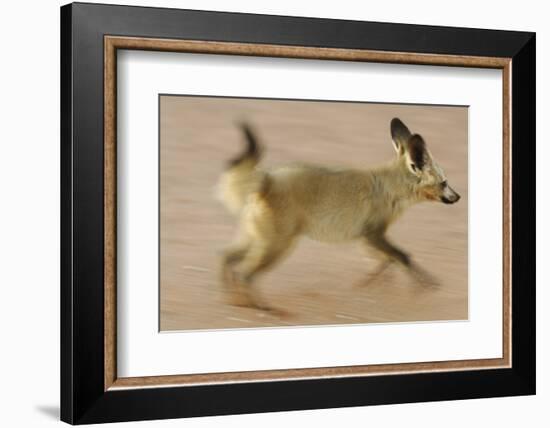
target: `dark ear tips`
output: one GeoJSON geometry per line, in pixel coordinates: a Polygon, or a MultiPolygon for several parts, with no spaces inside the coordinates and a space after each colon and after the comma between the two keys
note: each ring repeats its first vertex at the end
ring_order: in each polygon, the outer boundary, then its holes
{"type": "Polygon", "coordinates": [[[424,140],[419,134],[415,134],[410,137],[408,144],[408,150],[410,158],[418,169],[422,170],[425,165],[426,161],[426,145],[424,140]]]}
{"type": "Polygon", "coordinates": [[[391,120],[391,129],[393,130],[398,127],[405,127],[405,126],[402,121],[398,118],[396,117],[391,120]]]}
{"type": "Polygon", "coordinates": [[[399,144],[403,144],[410,138],[411,134],[409,130],[405,124],[398,118],[392,118],[390,125],[391,135],[393,140],[399,144]]]}
{"type": "Polygon", "coordinates": [[[429,158],[424,140],[419,134],[412,134],[404,123],[398,118],[393,118],[390,125],[392,138],[400,153],[407,151],[412,162],[411,169],[415,172],[422,170],[429,158]]]}

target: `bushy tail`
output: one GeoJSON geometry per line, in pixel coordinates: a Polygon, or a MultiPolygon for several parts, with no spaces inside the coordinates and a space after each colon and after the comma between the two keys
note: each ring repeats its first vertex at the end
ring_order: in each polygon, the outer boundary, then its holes
{"type": "Polygon", "coordinates": [[[256,167],[260,160],[262,150],[254,133],[246,123],[242,123],[240,126],[246,140],[246,146],[244,151],[235,158],[229,161],[228,167],[221,177],[218,186],[218,197],[232,214],[238,215],[246,203],[248,196],[252,193],[260,190],[267,175],[256,167]]]}
{"type": "Polygon", "coordinates": [[[261,148],[256,137],[256,136],[248,124],[244,123],[240,123],[240,128],[244,135],[246,140],[246,146],[244,151],[238,156],[230,161],[229,162],[228,169],[230,169],[238,166],[242,163],[249,162],[257,164],[260,158],[261,154],[261,148]]]}

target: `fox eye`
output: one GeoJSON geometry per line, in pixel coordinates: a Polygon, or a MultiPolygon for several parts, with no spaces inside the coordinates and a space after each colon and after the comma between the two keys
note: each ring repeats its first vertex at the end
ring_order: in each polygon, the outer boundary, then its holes
{"type": "Polygon", "coordinates": [[[444,181],[440,183],[441,188],[443,188],[447,187],[447,180],[444,181]]]}

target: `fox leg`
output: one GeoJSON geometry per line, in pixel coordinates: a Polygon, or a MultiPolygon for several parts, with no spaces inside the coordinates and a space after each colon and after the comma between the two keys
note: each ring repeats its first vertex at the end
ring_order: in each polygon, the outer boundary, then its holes
{"type": "Polygon", "coordinates": [[[389,242],[382,232],[376,231],[365,236],[365,243],[376,249],[381,256],[378,264],[374,270],[370,273],[365,281],[360,283],[361,287],[368,286],[380,278],[393,263],[398,262],[406,267],[410,266],[410,258],[407,253],[406,253],[389,242]]]}
{"type": "Polygon", "coordinates": [[[254,289],[254,281],[257,276],[274,266],[278,262],[288,253],[292,243],[292,239],[283,240],[279,237],[276,245],[259,242],[252,243],[241,262],[239,267],[237,276],[240,288],[241,294],[236,304],[253,307],[260,309],[270,309],[268,305],[262,303],[254,289]]]}
{"type": "Polygon", "coordinates": [[[222,257],[221,272],[221,277],[223,285],[228,288],[235,285],[234,266],[241,262],[245,255],[249,247],[247,243],[236,243],[231,246],[225,250],[222,257]]]}
{"type": "Polygon", "coordinates": [[[367,286],[371,284],[380,278],[387,269],[393,262],[392,260],[384,256],[384,260],[380,261],[377,267],[370,273],[369,273],[368,277],[365,281],[360,284],[362,286],[367,286]]]}
{"type": "Polygon", "coordinates": [[[382,253],[387,256],[389,262],[394,261],[398,262],[407,268],[410,268],[411,264],[411,260],[409,255],[405,252],[388,241],[384,235],[379,235],[375,235],[367,236],[367,242],[373,247],[382,253]]]}
{"type": "Polygon", "coordinates": [[[369,244],[387,256],[390,262],[395,261],[399,263],[406,268],[409,273],[417,282],[431,284],[435,285],[439,282],[430,274],[411,260],[411,257],[405,252],[388,241],[384,235],[374,235],[367,238],[369,244]]]}
{"type": "Polygon", "coordinates": [[[297,220],[287,215],[276,215],[286,207],[279,207],[273,204],[264,193],[259,192],[249,196],[247,206],[243,211],[240,223],[240,233],[239,242],[247,245],[236,246],[234,251],[227,252],[226,265],[235,269],[231,269],[235,286],[238,293],[234,293],[233,303],[240,306],[247,306],[266,309],[266,305],[262,305],[255,294],[253,283],[258,274],[263,273],[281,259],[283,255],[287,254],[299,233],[297,220]]]}

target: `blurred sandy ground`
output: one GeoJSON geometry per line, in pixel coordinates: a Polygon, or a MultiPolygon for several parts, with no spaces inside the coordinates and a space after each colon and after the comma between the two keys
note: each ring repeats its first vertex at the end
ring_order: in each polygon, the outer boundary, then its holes
{"type": "Polygon", "coordinates": [[[467,107],[414,106],[356,103],[339,103],[162,96],[160,158],[161,163],[160,238],[160,323],[161,330],[238,328],[272,326],[443,320],[459,320],[468,318],[468,250],[467,107]],[[359,243],[325,244],[303,238],[290,256],[270,272],[259,278],[257,287],[266,302],[285,311],[284,315],[227,305],[219,281],[220,252],[231,240],[236,230],[236,222],[215,198],[215,184],[227,161],[242,149],[244,143],[235,123],[244,119],[253,125],[266,148],[262,165],[270,166],[295,161],[367,167],[387,162],[395,156],[389,133],[389,121],[396,116],[401,118],[412,131],[423,135],[432,153],[446,171],[450,185],[463,196],[458,204],[425,203],[413,207],[390,229],[389,236],[400,246],[412,254],[416,261],[438,278],[442,285],[436,289],[419,286],[397,267],[393,267],[380,279],[366,287],[359,287],[377,263],[359,243]]]}

